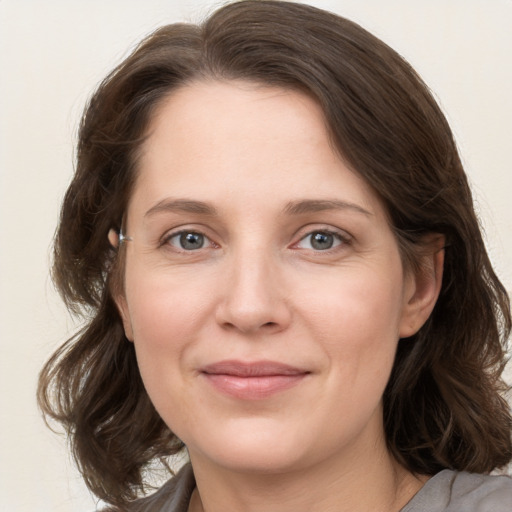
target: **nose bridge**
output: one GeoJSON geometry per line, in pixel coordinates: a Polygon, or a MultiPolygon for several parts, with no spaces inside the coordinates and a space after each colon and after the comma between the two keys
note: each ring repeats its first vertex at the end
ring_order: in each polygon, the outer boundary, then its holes
{"type": "Polygon", "coordinates": [[[218,321],[225,326],[232,327],[244,332],[252,332],[262,328],[276,330],[283,329],[289,321],[290,314],[282,286],[281,263],[276,255],[267,247],[263,247],[259,244],[250,242],[239,246],[230,256],[223,296],[218,313],[218,321]]]}

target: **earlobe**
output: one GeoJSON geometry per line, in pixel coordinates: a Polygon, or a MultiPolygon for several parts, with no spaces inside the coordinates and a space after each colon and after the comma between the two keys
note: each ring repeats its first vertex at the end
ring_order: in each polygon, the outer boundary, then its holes
{"type": "Polygon", "coordinates": [[[108,233],[108,239],[111,246],[115,249],[117,249],[119,245],[119,236],[117,232],[112,228],[111,228],[108,233]]]}
{"type": "Polygon", "coordinates": [[[130,316],[126,300],[124,296],[119,297],[115,298],[115,302],[123,323],[126,338],[132,342],[134,341],[133,330],[130,316]]]}
{"type": "Polygon", "coordinates": [[[431,234],[424,242],[423,253],[417,270],[411,271],[406,280],[404,302],[399,335],[401,339],[414,335],[423,325],[427,320],[432,312],[439,296],[443,278],[445,236],[437,234],[431,234]]]}

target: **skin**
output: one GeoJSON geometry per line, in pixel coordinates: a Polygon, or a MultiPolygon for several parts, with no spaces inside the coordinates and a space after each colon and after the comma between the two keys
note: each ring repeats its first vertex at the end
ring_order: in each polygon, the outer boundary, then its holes
{"type": "MultiPolygon", "coordinates": [[[[429,317],[439,292],[442,270],[442,254],[437,243],[425,253],[422,272],[415,275],[404,271],[398,247],[379,196],[332,150],[321,109],[313,100],[301,93],[240,82],[198,82],[174,91],[158,109],[152,121],[139,163],[139,174],[128,209],[125,286],[123,296],[116,298],[128,338],[134,342],[140,371],[150,397],[166,424],[187,444],[197,483],[189,510],[263,512],[399,510],[425,482],[399,467],[386,449],[381,404],[399,338],[413,335],[429,317]],[[235,397],[218,390],[203,370],[205,366],[223,360],[281,362],[305,372],[292,386],[257,398],[235,397]],[[184,247],[182,233],[200,233],[203,237],[203,246],[184,247]],[[312,232],[333,245],[328,250],[313,244],[312,232]]],[[[116,236],[111,232],[111,242],[117,246],[116,236]]]]}

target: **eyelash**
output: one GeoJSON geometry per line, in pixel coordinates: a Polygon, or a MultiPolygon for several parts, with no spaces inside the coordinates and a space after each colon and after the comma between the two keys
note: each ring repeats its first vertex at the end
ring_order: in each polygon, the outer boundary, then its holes
{"type": "MultiPolygon", "coordinates": [[[[323,253],[328,254],[334,251],[340,246],[350,245],[352,241],[351,237],[346,233],[330,229],[320,228],[310,230],[302,236],[297,242],[294,243],[289,247],[301,250],[308,250],[317,253],[323,253]],[[325,249],[305,248],[298,247],[300,243],[315,235],[326,235],[334,238],[336,245],[325,249]]],[[[211,240],[206,234],[199,230],[189,229],[182,229],[178,231],[169,233],[162,238],[159,247],[171,246],[173,250],[183,253],[193,253],[202,249],[215,248],[221,247],[211,240]],[[206,247],[202,246],[196,249],[187,249],[183,247],[178,247],[170,243],[174,239],[185,235],[193,235],[202,237],[205,243],[211,247],[206,247]]]]}
{"type": "Polygon", "coordinates": [[[175,247],[170,243],[172,239],[186,235],[195,235],[199,236],[203,238],[205,242],[209,242],[215,248],[220,247],[212,241],[207,235],[202,232],[198,230],[188,229],[183,229],[176,232],[172,232],[168,234],[163,237],[160,243],[160,247],[164,246],[169,245],[179,252],[193,253],[197,250],[204,249],[206,247],[201,247],[195,250],[188,250],[182,247],[175,247]]]}
{"type": "Polygon", "coordinates": [[[317,253],[323,253],[327,254],[331,252],[336,250],[339,246],[343,246],[350,245],[351,239],[348,234],[333,230],[329,229],[323,229],[321,228],[308,231],[305,235],[300,238],[299,241],[293,244],[293,247],[297,247],[300,243],[308,239],[310,239],[315,235],[327,235],[336,241],[333,243],[339,242],[335,245],[324,249],[321,249],[307,248],[303,250],[311,250],[317,253]]]}

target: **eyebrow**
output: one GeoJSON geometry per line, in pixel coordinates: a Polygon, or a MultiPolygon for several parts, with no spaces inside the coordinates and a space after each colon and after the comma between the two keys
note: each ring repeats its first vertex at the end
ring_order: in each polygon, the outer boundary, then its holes
{"type": "Polygon", "coordinates": [[[372,216],[372,213],[360,206],[354,203],[332,199],[328,200],[310,199],[312,200],[303,200],[293,201],[287,204],[284,210],[287,215],[297,215],[332,210],[351,210],[368,216],[372,216]]]}
{"type": "Polygon", "coordinates": [[[217,212],[216,208],[209,204],[204,202],[186,199],[164,199],[152,207],[145,213],[145,217],[151,216],[158,213],[165,212],[173,212],[190,213],[209,216],[215,216],[217,212]]]}
{"type": "MultiPolygon", "coordinates": [[[[330,210],[351,210],[369,216],[373,215],[369,211],[354,203],[332,199],[305,199],[289,202],[284,209],[284,213],[291,216],[330,210]]],[[[167,212],[189,213],[208,216],[213,216],[217,215],[217,209],[212,205],[206,202],[199,201],[188,199],[164,199],[153,206],[145,213],[145,217],[153,216],[158,213],[167,212]]]]}

